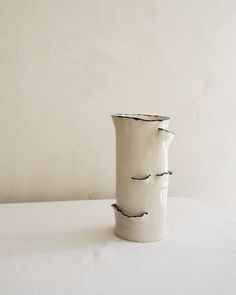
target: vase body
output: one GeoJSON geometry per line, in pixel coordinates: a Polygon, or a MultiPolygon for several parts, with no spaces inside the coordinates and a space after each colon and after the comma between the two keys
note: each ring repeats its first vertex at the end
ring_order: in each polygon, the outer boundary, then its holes
{"type": "Polygon", "coordinates": [[[113,204],[115,215],[115,234],[119,237],[127,240],[141,242],[150,242],[162,239],[166,234],[167,203],[167,199],[169,178],[171,173],[168,169],[168,150],[171,142],[174,137],[173,133],[169,131],[169,117],[146,115],[136,115],[118,114],[112,116],[113,121],[116,133],[116,204],[113,204]]]}

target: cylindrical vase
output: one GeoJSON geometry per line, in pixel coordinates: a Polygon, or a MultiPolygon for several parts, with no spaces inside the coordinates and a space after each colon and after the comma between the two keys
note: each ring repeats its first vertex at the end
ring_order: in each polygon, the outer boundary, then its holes
{"type": "Polygon", "coordinates": [[[174,133],[168,130],[170,118],[162,116],[134,114],[114,114],[112,117],[116,133],[116,203],[112,205],[115,213],[115,234],[119,237],[126,240],[141,242],[150,242],[159,240],[165,237],[166,233],[167,203],[168,188],[169,178],[172,173],[168,168],[168,152],[170,144],[174,137],[174,133]]]}

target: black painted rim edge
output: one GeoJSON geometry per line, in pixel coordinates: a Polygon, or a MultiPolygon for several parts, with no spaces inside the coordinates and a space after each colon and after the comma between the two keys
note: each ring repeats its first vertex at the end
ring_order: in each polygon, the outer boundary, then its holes
{"type": "Polygon", "coordinates": [[[116,114],[112,114],[111,117],[115,117],[122,118],[138,120],[147,122],[164,121],[170,120],[170,117],[156,115],[144,114],[129,114],[123,113],[120,113],[116,114]],[[138,116],[155,117],[157,118],[155,119],[150,120],[148,119],[138,118],[138,116]]]}

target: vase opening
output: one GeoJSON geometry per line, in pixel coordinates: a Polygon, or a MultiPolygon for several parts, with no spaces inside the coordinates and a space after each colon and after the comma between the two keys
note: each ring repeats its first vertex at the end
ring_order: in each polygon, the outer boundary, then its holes
{"type": "Polygon", "coordinates": [[[149,122],[157,121],[161,121],[168,120],[171,118],[164,116],[155,115],[139,114],[128,114],[120,113],[118,114],[113,114],[112,117],[116,117],[120,118],[131,119],[145,121],[151,121],[149,122]]]}

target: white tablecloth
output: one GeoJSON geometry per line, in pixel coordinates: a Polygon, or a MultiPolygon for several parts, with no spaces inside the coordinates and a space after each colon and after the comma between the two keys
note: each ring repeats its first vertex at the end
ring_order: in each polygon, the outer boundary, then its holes
{"type": "Polygon", "coordinates": [[[236,295],[236,222],[230,219],[217,211],[197,201],[183,198],[169,198],[169,234],[167,238],[155,243],[137,243],[124,241],[114,236],[113,231],[114,218],[111,206],[114,200],[74,201],[38,203],[6,204],[0,204],[0,295],[6,295],[15,294],[20,295],[37,294],[64,295],[77,294],[75,295],[106,294],[119,295],[124,294],[187,295],[236,295]]]}

